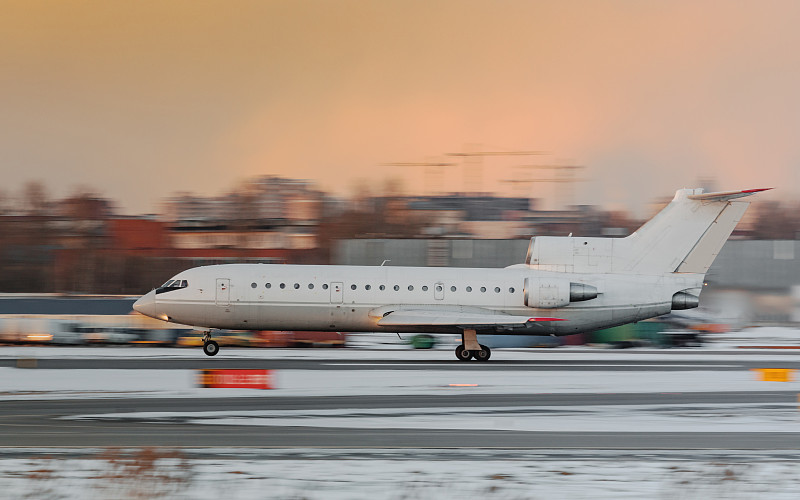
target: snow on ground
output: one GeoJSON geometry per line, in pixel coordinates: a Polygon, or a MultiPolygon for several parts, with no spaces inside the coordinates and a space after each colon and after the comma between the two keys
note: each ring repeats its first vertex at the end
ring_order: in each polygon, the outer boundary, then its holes
{"type": "MultiPolygon", "coordinates": [[[[476,498],[497,499],[683,499],[796,499],[800,484],[800,461],[766,459],[760,460],[712,460],[621,455],[616,459],[594,460],[583,458],[562,459],[521,451],[517,458],[498,460],[488,454],[481,460],[459,458],[458,453],[470,454],[468,448],[441,459],[426,459],[424,453],[410,461],[375,458],[312,458],[302,459],[260,458],[201,458],[169,450],[107,451],[91,458],[0,458],[0,488],[6,498],[112,499],[118,498],[224,499],[327,499],[453,499],[476,498]]],[[[403,450],[412,457],[415,450],[403,450]]]]}
{"type": "Polygon", "coordinates": [[[741,391],[799,391],[800,382],[761,382],[750,370],[732,371],[614,371],[612,366],[605,371],[524,371],[511,369],[502,371],[481,371],[478,365],[472,370],[369,370],[276,370],[274,377],[276,390],[200,388],[196,386],[197,373],[191,370],[131,370],[77,369],[67,370],[0,368],[0,400],[19,399],[110,397],[232,397],[394,395],[446,395],[467,393],[496,394],[589,393],[696,392],[741,391]]]}
{"type": "Polygon", "coordinates": [[[599,405],[567,406],[463,407],[379,409],[214,411],[206,412],[145,412],[109,413],[63,417],[68,420],[125,420],[201,424],[324,427],[346,428],[473,429],[555,432],[800,432],[800,413],[796,404],[672,404],[668,405],[599,405]]]}

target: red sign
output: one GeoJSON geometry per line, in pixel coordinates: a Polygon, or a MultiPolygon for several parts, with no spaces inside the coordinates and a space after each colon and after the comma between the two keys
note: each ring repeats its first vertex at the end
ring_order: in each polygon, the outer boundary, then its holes
{"type": "Polygon", "coordinates": [[[272,370],[255,370],[233,369],[205,369],[199,371],[198,380],[200,387],[209,388],[239,388],[262,389],[273,389],[273,381],[272,370]]]}

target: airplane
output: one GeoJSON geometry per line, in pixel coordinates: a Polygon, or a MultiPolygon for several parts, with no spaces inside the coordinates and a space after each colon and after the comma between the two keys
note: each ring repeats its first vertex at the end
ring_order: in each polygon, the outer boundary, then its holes
{"type": "Polygon", "coordinates": [[[133,306],[137,312],[158,319],[192,326],[204,331],[203,350],[209,357],[217,354],[220,346],[210,338],[212,329],[376,332],[461,334],[462,341],[454,351],[458,361],[489,361],[491,349],[478,343],[477,334],[569,335],[626,324],[698,306],[706,272],[750,203],[739,199],[771,188],[707,193],[700,189],[679,189],[670,203],[637,231],[624,238],[535,236],[531,238],[525,262],[500,269],[472,268],[316,265],[232,264],[204,266],[185,270],[138,299],[133,306]]]}

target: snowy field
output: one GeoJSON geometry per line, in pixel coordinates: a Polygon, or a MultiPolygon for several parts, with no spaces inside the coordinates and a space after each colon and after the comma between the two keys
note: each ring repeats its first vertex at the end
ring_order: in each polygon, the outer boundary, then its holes
{"type": "Polygon", "coordinates": [[[792,459],[778,459],[736,453],[695,456],[608,454],[597,458],[579,453],[567,458],[540,452],[503,452],[503,458],[487,450],[420,450],[413,460],[397,458],[391,449],[382,453],[368,452],[364,458],[342,459],[323,450],[296,450],[287,457],[280,452],[262,451],[257,458],[249,457],[253,450],[228,450],[232,458],[207,458],[185,451],[145,449],[141,450],[105,450],[92,457],[61,459],[50,450],[42,450],[50,457],[0,458],[0,486],[4,498],[72,499],[142,499],[159,498],[200,500],[237,499],[353,500],[390,499],[458,499],[481,498],[502,500],[525,499],[682,499],[750,499],[795,500],[800,490],[800,462],[792,459]]]}

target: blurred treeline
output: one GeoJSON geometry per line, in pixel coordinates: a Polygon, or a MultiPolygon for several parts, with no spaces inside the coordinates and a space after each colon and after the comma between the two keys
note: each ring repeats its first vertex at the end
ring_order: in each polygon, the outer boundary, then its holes
{"type": "Polygon", "coordinates": [[[154,280],[180,267],[180,262],[168,259],[156,259],[114,250],[106,223],[114,216],[114,205],[89,188],[80,188],[66,198],[54,199],[50,197],[44,183],[31,181],[16,195],[0,193],[0,293],[23,293],[72,292],[106,294],[138,293],[153,286],[154,280]]]}

